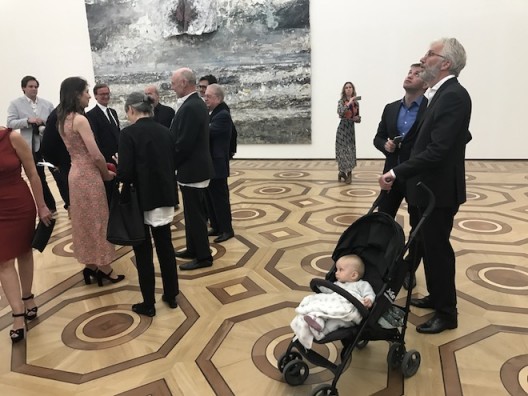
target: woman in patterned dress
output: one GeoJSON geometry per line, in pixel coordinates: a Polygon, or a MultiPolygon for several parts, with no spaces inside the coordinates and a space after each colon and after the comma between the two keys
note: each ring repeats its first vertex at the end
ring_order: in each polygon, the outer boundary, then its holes
{"type": "Polygon", "coordinates": [[[341,120],[338,127],[336,135],[336,160],[338,164],[338,182],[342,179],[345,183],[350,184],[352,179],[352,170],[356,165],[355,124],[361,122],[361,118],[359,114],[359,105],[356,99],[356,91],[354,85],[350,82],[346,82],[343,87],[341,93],[341,97],[338,103],[337,112],[341,120]]]}
{"type": "Polygon", "coordinates": [[[103,278],[115,284],[124,279],[123,275],[112,276],[112,268],[110,264],[114,259],[114,246],[106,240],[106,234],[108,218],[108,208],[105,190],[103,181],[113,180],[115,173],[108,170],[105,160],[98,147],[88,121],[84,114],[84,110],[88,105],[90,98],[87,81],[79,77],[70,77],[62,82],[60,90],[60,103],[57,110],[59,131],[70,154],[72,163],[68,179],[70,194],[70,209],[72,228],[72,235],[74,255],[79,262],[85,265],[83,272],[85,283],[90,284],[92,278],[96,278],[100,287],[103,285],[103,278]]]}

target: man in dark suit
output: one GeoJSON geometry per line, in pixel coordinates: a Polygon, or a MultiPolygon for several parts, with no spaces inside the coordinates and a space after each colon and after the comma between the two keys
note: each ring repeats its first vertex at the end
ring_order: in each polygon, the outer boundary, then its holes
{"type": "Polygon", "coordinates": [[[457,77],[466,64],[466,54],[462,45],[454,38],[445,38],[432,43],[429,50],[421,60],[423,68],[421,77],[430,87],[426,93],[429,100],[428,108],[418,126],[418,135],[409,160],[397,165],[380,177],[379,184],[382,189],[390,189],[397,178],[407,181],[407,196],[411,212],[411,224],[415,225],[428,200],[416,186],[417,182],[422,182],[430,188],[437,199],[433,210],[421,229],[421,241],[424,253],[424,268],[429,295],[420,299],[412,299],[410,304],[422,308],[431,308],[435,310],[434,316],[416,328],[418,332],[429,334],[437,333],[458,327],[455,279],[455,255],[449,239],[455,217],[460,205],[466,201],[465,170],[465,149],[470,137],[468,129],[471,115],[471,99],[467,91],[458,81],[457,77]]]}
{"type": "Polygon", "coordinates": [[[41,145],[42,154],[45,160],[55,165],[57,169],[53,170],[55,179],[61,196],[64,202],[64,208],[68,210],[69,206],[69,196],[68,177],[71,166],[71,158],[62,138],[59,133],[57,126],[57,107],[50,114],[47,119],[41,145]]]}
{"type": "MultiPolygon", "coordinates": [[[[119,136],[120,130],[120,124],[116,111],[108,106],[110,98],[110,90],[107,84],[99,83],[94,86],[93,91],[96,101],[96,106],[86,113],[87,118],[94,134],[96,142],[107,163],[111,163],[117,165],[113,158],[118,151],[119,136]]],[[[112,187],[116,181],[113,180],[109,182],[105,182],[105,187],[107,196],[109,202],[112,194],[112,187]]]]}
{"type": "Polygon", "coordinates": [[[214,170],[214,175],[209,184],[207,191],[207,202],[208,214],[212,229],[208,235],[217,235],[213,242],[218,243],[226,241],[234,236],[229,195],[229,188],[227,180],[229,173],[230,147],[231,133],[233,125],[228,106],[224,103],[224,91],[219,85],[214,83],[208,86],[204,98],[205,102],[210,112],[211,110],[209,127],[210,133],[210,149],[214,170]]]}
{"type": "Polygon", "coordinates": [[[144,93],[150,97],[154,100],[153,107],[154,105],[154,120],[168,128],[170,128],[170,125],[174,117],[175,113],[174,109],[168,106],[164,105],[159,102],[160,98],[158,88],[154,85],[149,85],[144,89],[144,93]]]}
{"type": "MultiPolygon", "coordinates": [[[[405,94],[404,98],[386,105],[374,140],[374,146],[385,155],[384,173],[408,159],[417,136],[417,126],[427,107],[427,100],[424,96],[427,86],[419,75],[423,68],[419,62],[411,65],[408,74],[403,83],[405,94]]],[[[378,210],[395,217],[405,195],[405,182],[401,180],[396,180],[391,189],[379,203],[378,210]]],[[[406,262],[416,268],[421,259],[421,252],[415,248],[416,244],[412,243],[406,262]]],[[[403,284],[406,289],[415,287],[415,277],[411,278],[408,273],[403,284]]]]}
{"type": "MultiPolygon", "coordinates": [[[[149,85],[144,89],[144,93],[153,99],[154,112],[153,119],[157,122],[169,128],[174,117],[175,113],[174,108],[161,104],[159,101],[160,98],[158,88],[154,85],[149,85]]],[[[175,209],[179,209],[179,200],[178,187],[177,182],[175,177],[174,185],[175,183],[175,209]]]]}
{"type": "Polygon", "coordinates": [[[207,107],[196,91],[196,76],[190,68],[182,68],[173,72],[171,79],[171,85],[178,98],[176,113],[172,122],[170,130],[175,140],[175,163],[177,171],[177,178],[182,194],[186,235],[186,250],[176,252],[176,257],[193,259],[191,261],[180,266],[180,270],[190,270],[212,266],[213,261],[208,240],[205,192],[210,180],[213,176],[213,167],[209,147],[209,117],[207,107]]]}

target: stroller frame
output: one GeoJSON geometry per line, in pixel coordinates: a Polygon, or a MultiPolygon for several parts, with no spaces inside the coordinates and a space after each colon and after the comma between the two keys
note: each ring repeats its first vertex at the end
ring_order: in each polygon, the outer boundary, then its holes
{"type": "Polygon", "coordinates": [[[319,288],[323,286],[337,293],[354,305],[363,319],[358,326],[342,328],[328,334],[322,340],[314,340],[318,345],[339,340],[343,345],[339,364],[332,362],[313,350],[305,348],[295,336],[286,350],[278,359],[277,366],[285,381],[292,386],[302,385],[309,376],[309,367],[303,358],[315,365],[329,370],[335,375],[331,384],[321,384],[312,391],[312,396],[338,396],[337,382],[351,360],[354,348],[363,349],[369,341],[380,340],[388,341],[390,345],[387,357],[388,368],[393,370],[400,368],[405,379],[412,376],[417,372],[421,362],[420,352],[413,350],[406,351],[405,340],[412,288],[407,291],[405,307],[396,306],[394,302],[407,274],[414,280],[417,258],[413,257],[406,269],[403,258],[420,229],[435,206],[434,194],[423,184],[418,182],[417,186],[425,191],[429,198],[428,205],[416,227],[412,230],[406,243],[403,229],[392,217],[384,213],[374,211],[385,196],[386,192],[382,192],[373,204],[368,214],[355,221],[342,235],[332,256],[334,264],[324,279],[316,278],[311,280],[310,287],[314,292],[319,293],[319,288]],[[366,263],[365,279],[370,282],[376,293],[376,298],[370,311],[358,300],[344,289],[333,284],[335,280],[335,263],[340,257],[347,254],[358,254],[366,263]],[[375,221],[387,228],[384,232],[395,232],[394,243],[388,245],[386,251],[380,256],[379,246],[363,246],[364,250],[348,246],[344,248],[339,246],[352,237],[362,222],[375,221]],[[377,323],[379,319],[392,305],[405,311],[401,328],[383,329],[377,323]],[[377,274],[367,264],[373,265],[376,260],[385,260],[384,272],[377,274]],[[377,253],[377,257],[364,257],[369,252],[369,248],[377,253]],[[368,279],[369,271],[372,279],[368,279]],[[375,275],[381,276],[376,280],[375,275]]]}

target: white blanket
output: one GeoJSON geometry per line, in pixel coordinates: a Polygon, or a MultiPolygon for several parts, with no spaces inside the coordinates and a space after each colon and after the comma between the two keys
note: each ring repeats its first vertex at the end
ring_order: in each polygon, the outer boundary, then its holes
{"type": "MultiPolygon", "coordinates": [[[[319,340],[339,328],[346,327],[351,327],[360,323],[362,318],[357,309],[350,301],[338,294],[326,288],[321,288],[322,293],[305,296],[300,304],[295,310],[297,314],[292,321],[290,325],[300,343],[307,349],[311,349],[314,338],[319,340]],[[304,315],[308,315],[315,319],[322,329],[320,332],[309,326],[304,319],[304,315]]],[[[364,297],[368,297],[373,303],[375,296],[374,292],[368,282],[361,281],[350,283],[346,283],[336,282],[335,284],[344,288],[362,303],[364,297]]]]}

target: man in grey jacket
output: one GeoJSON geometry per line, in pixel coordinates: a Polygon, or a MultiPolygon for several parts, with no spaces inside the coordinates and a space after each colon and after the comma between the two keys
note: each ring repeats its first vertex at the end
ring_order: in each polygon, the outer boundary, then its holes
{"type": "MultiPolygon", "coordinates": [[[[37,98],[39,83],[35,77],[31,76],[25,76],[21,81],[21,87],[24,95],[16,99],[11,102],[8,109],[7,124],[8,128],[19,129],[22,136],[32,150],[35,164],[43,160],[41,152],[41,141],[47,118],[54,108],[51,102],[41,98],[37,98]]],[[[51,212],[56,212],[56,205],[55,200],[46,182],[46,177],[43,166],[37,166],[37,170],[42,184],[45,202],[51,212]]]]}

